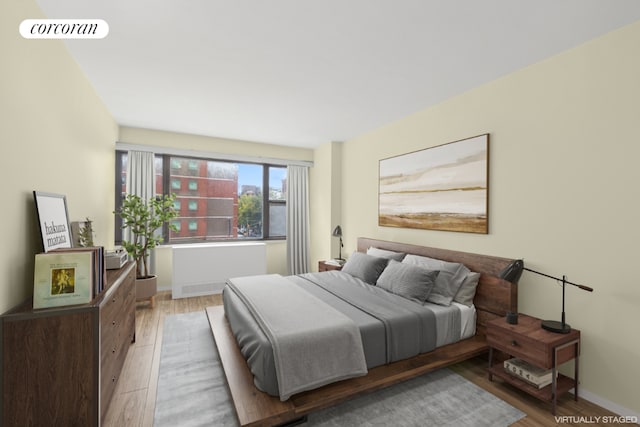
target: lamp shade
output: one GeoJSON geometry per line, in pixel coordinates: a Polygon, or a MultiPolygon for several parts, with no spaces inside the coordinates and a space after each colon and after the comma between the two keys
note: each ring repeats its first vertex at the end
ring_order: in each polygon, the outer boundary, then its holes
{"type": "Polygon", "coordinates": [[[342,230],[340,225],[339,225],[335,227],[332,233],[333,236],[336,237],[342,237],[342,230]]]}
{"type": "Polygon", "coordinates": [[[521,276],[524,268],[524,263],[522,259],[512,261],[509,265],[508,265],[499,273],[499,277],[512,283],[516,284],[521,276]]]}

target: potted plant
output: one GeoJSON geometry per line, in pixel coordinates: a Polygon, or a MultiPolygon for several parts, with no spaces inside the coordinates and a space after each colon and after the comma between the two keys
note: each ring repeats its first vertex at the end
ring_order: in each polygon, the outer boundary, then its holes
{"type": "Polygon", "coordinates": [[[80,247],[90,247],[94,246],[92,222],[87,216],[85,223],[84,221],[84,226],[80,227],[78,235],[78,242],[80,247]]]}
{"type": "Polygon", "coordinates": [[[136,300],[150,299],[152,304],[157,290],[157,277],[149,273],[149,255],[154,248],[164,240],[162,235],[155,232],[167,222],[170,230],[177,231],[177,227],[169,222],[178,216],[178,211],[174,208],[175,194],[153,197],[147,201],[136,195],[127,194],[123,200],[121,208],[113,213],[122,217],[123,223],[122,228],[131,230],[131,240],[123,240],[123,247],[136,263],[136,300]]]}

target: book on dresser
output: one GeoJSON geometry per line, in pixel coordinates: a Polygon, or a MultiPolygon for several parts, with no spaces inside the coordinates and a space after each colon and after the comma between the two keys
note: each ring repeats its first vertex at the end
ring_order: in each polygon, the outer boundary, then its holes
{"type": "Polygon", "coordinates": [[[89,252],[93,254],[93,261],[92,259],[93,267],[93,283],[92,287],[94,295],[97,295],[104,290],[104,285],[106,281],[106,260],[105,262],[106,252],[103,246],[95,246],[91,247],[58,248],[48,252],[50,253],[55,253],[59,252],[74,253],[89,252]]]}
{"type": "Polygon", "coordinates": [[[544,369],[533,365],[517,358],[510,358],[512,359],[505,360],[503,364],[506,371],[515,376],[538,388],[542,388],[552,383],[552,369],[544,369]]]}
{"type": "Polygon", "coordinates": [[[106,277],[103,247],[85,247],[81,248],[71,248],[57,249],[35,255],[34,278],[33,309],[56,307],[88,303],[103,290],[106,277]]]}

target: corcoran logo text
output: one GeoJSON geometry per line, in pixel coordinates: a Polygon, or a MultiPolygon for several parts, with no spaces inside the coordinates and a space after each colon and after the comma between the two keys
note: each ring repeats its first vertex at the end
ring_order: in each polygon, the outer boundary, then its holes
{"type": "Polygon", "coordinates": [[[101,39],[107,36],[109,30],[109,26],[104,20],[98,19],[26,19],[20,23],[19,31],[22,37],[30,39],[101,39]]]}

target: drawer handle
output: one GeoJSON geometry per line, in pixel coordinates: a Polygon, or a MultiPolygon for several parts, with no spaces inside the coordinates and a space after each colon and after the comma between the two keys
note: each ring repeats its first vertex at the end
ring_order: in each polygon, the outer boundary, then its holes
{"type": "Polygon", "coordinates": [[[116,347],[115,346],[112,350],[112,352],[114,355],[116,351],[116,347]]]}
{"type": "Polygon", "coordinates": [[[116,325],[116,321],[114,321],[116,320],[112,321],[112,325],[115,326],[116,325]]]}
{"type": "Polygon", "coordinates": [[[515,339],[511,341],[511,345],[514,347],[519,345],[518,344],[516,340],[515,339]]]}

